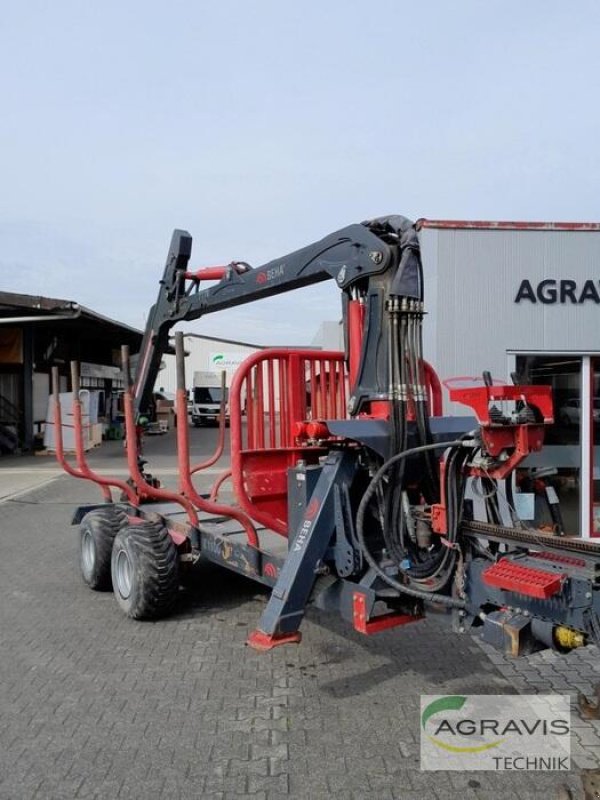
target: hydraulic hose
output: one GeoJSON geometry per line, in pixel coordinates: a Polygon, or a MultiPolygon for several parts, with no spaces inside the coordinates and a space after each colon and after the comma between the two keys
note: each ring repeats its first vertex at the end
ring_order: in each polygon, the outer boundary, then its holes
{"type": "MultiPolygon", "coordinates": [[[[405,393],[406,389],[406,379],[401,358],[403,344],[399,330],[399,301],[394,297],[389,305],[390,319],[388,348],[389,368],[390,424],[391,429],[390,446],[392,454],[406,450],[407,440],[406,409],[405,393]]],[[[394,495],[388,494],[385,503],[385,519],[383,527],[385,545],[393,559],[399,561],[402,557],[400,538],[396,534],[396,529],[403,526],[404,520],[401,511],[401,497],[399,493],[394,495]]],[[[404,476],[404,464],[400,464],[390,472],[390,481],[402,487],[404,476]]],[[[406,324],[403,317],[401,324],[403,331],[406,324]]]]}
{"type": "Polygon", "coordinates": [[[387,575],[377,562],[368,549],[364,534],[364,522],[367,507],[375,494],[381,480],[390,467],[412,455],[437,449],[447,449],[453,447],[464,446],[465,442],[461,440],[435,443],[409,449],[395,455],[383,464],[373,477],[362,498],[357,511],[356,524],[356,533],[361,550],[368,564],[383,581],[396,590],[407,595],[432,602],[441,604],[449,608],[464,608],[465,602],[448,596],[416,589],[401,583],[387,575]]]}

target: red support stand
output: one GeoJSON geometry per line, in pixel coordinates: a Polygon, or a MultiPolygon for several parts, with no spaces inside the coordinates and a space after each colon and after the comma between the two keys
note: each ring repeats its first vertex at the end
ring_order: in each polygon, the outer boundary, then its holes
{"type": "Polygon", "coordinates": [[[246,643],[251,648],[262,652],[270,650],[277,646],[294,643],[296,644],[300,643],[302,636],[301,632],[296,632],[288,634],[272,635],[267,634],[257,628],[249,636],[246,643]]]}
{"type": "Polygon", "coordinates": [[[353,622],[355,630],[360,633],[367,635],[375,634],[388,629],[418,621],[424,618],[420,615],[412,615],[393,612],[383,614],[369,619],[367,615],[365,594],[358,592],[354,592],[353,597],[353,622]]]}

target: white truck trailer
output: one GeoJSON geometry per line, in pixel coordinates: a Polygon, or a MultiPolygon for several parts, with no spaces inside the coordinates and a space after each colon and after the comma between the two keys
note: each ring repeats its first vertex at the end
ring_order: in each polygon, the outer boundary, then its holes
{"type": "Polygon", "coordinates": [[[193,382],[192,411],[192,424],[197,427],[204,425],[218,425],[221,403],[224,395],[226,404],[225,410],[227,423],[229,418],[229,410],[227,405],[228,395],[228,390],[225,384],[225,373],[219,373],[208,371],[195,371],[193,382]]]}

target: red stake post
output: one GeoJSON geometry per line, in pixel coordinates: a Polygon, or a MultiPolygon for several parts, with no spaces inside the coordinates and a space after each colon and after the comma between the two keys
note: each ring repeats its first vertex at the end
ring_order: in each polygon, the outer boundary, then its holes
{"type": "Polygon", "coordinates": [[[54,401],[54,418],[56,453],[57,459],[66,472],[74,477],[94,482],[99,486],[106,502],[112,502],[111,486],[123,491],[132,505],[137,506],[139,501],[131,486],[120,480],[102,476],[92,470],[87,462],[83,440],[83,430],[81,404],[79,395],[80,389],[80,381],[78,364],[71,361],[72,390],[73,398],[73,415],[77,469],[68,464],[64,452],[64,445],[62,435],[62,412],[60,400],[58,368],[52,367],[52,382],[54,401]]]}
{"type": "MultiPolygon", "coordinates": [[[[239,509],[230,506],[218,504],[207,500],[198,494],[192,482],[190,463],[189,432],[188,425],[179,423],[177,427],[178,461],[181,492],[198,510],[219,516],[226,516],[236,520],[244,528],[250,545],[255,548],[259,549],[259,542],[257,532],[250,518],[239,509]]],[[[183,343],[183,333],[178,331],[175,335],[175,344],[177,368],[176,411],[179,420],[187,419],[187,398],[185,386],[185,357],[183,343]]]]}
{"type": "Polygon", "coordinates": [[[152,486],[143,477],[138,462],[138,456],[134,402],[128,346],[122,346],[122,362],[126,380],[126,388],[124,396],[124,405],[126,429],[126,449],[128,466],[131,477],[139,494],[143,497],[177,503],[183,507],[187,513],[190,524],[196,528],[198,524],[198,516],[191,502],[181,494],[152,486]]]}

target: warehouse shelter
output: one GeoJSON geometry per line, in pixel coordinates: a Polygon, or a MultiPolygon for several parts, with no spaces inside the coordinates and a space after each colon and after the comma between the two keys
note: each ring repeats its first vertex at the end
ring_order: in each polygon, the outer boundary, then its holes
{"type": "Polygon", "coordinates": [[[96,391],[100,415],[106,413],[114,392],[122,388],[120,364],[120,346],[126,343],[135,354],[141,346],[142,333],[126,325],[107,318],[73,301],[37,296],[0,292],[0,454],[32,450],[37,442],[42,441],[50,394],[51,366],[59,366],[61,391],[68,391],[70,383],[70,360],[81,361],[81,387],[96,391]]]}

